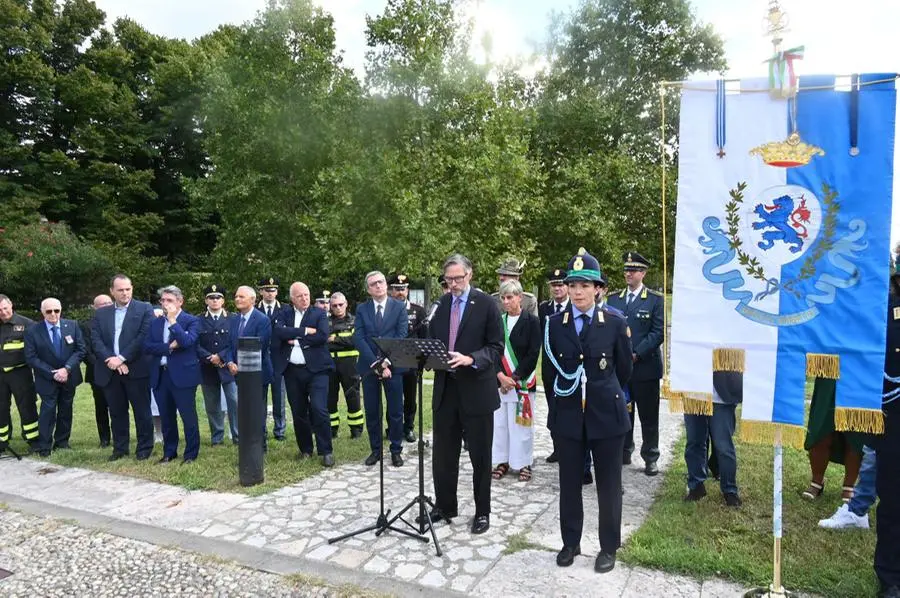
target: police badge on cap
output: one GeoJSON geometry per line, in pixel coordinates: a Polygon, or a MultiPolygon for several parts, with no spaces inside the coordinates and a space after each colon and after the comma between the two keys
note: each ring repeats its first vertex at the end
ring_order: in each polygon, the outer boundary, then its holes
{"type": "Polygon", "coordinates": [[[260,280],[258,287],[262,290],[269,291],[277,291],[279,287],[279,279],[276,277],[270,276],[260,280]]]}
{"type": "Polygon", "coordinates": [[[549,284],[559,284],[564,283],[567,273],[567,268],[556,268],[547,272],[546,277],[549,284]]]}
{"type": "Polygon", "coordinates": [[[216,284],[211,284],[204,289],[205,297],[208,298],[223,297],[227,293],[226,289],[222,285],[216,284]]]}
{"type": "Polygon", "coordinates": [[[625,271],[645,271],[651,266],[650,261],[638,253],[633,251],[623,253],[623,262],[625,271]]]}
{"type": "Polygon", "coordinates": [[[602,275],[598,260],[591,255],[582,247],[574,257],[569,261],[567,275],[564,280],[565,283],[580,281],[598,283],[602,281],[602,275]]]}
{"type": "Polygon", "coordinates": [[[406,289],[409,285],[409,277],[405,274],[400,273],[396,273],[391,275],[388,281],[388,285],[393,288],[402,289],[406,289]]]}

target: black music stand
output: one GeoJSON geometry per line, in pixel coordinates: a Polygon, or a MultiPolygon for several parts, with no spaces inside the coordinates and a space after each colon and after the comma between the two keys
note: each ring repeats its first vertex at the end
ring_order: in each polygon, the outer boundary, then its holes
{"type": "MultiPolygon", "coordinates": [[[[425,446],[423,424],[423,373],[425,369],[438,370],[448,370],[452,369],[448,364],[450,357],[445,346],[441,340],[435,339],[406,338],[404,339],[375,339],[376,343],[389,358],[393,366],[407,368],[417,368],[417,378],[419,422],[418,447],[418,472],[419,494],[386,523],[389,527],[398,520],[415,530],[420,538],[430,532],[438,556],[443,555],[436,536],[430,512],[425,506],[435,507],[430,497],[425,495],[424,484],[424,454],[425,446]],[[418,527],[403,518],[404,514],[417,504],[419,508],[418,527]]],[[[380,536],[381,530],[375,533],[380,536]]]]}
{"type": "MultiPolygon", "coordinates": [[[[5,459],[14,458],[19,461],[22,461],[22,456],[17,452],[7,443],[0,446],[0,460],[5,459]],[[8,451],[9,455],[3,454],[8,451]]],[[[10,441],[12,438],[12,425],[10,422],[10,441]]]]}

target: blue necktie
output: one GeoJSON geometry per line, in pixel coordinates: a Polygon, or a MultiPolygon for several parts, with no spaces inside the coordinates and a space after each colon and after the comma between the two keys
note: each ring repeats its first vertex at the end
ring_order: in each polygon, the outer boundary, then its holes
{"type": "Polygon", "coordinates": [[[242,337],[246,322],[246,316],[241,315],[241,318],[238,333],[238,337],[242,337]]]}
{"type": "Polygon", "coordinates": [[[55,351],[57,356],[60,357],[62,350],[61,339],[58,326],[52,326],[52,340],[55,351]]]}
{"type": "Polygon", "coordinates": [[[383,323],[383,319],[382,306],[378,304],[377,308],[376,319],[375,318],[376,324],[376,328],[380,331],[383,323]]]}

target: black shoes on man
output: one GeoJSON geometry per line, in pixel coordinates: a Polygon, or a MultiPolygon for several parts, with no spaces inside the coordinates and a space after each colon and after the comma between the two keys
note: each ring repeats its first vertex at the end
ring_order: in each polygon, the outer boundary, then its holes
{"type": "MultiPolygon", "coordinates": [[[[571,566],[574,562],[575,557],[581,554],[580,546],[564,546],[557,555],[556,562],[558,566],[563,567],[571,566]]],[[[615,566],[616,558],[615,554],[600,552],[597,556],[595,561],[594,568],[597,573],[605,573],[611,571],[615,566]]]]}

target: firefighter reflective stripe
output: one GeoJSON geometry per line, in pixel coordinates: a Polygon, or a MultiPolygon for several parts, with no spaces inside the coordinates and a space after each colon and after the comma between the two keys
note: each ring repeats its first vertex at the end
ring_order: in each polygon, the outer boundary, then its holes
{"type": "Polygon", "coordinates": [[[25,346],[24,339],[16,339],[8,341],[2,345],[2,351],[12,351],[19,350],[23,351],[25,346]]]}
{"type": "Polygon", "coordinates": [[[343,331],[336,333],[337,338],[338,337],[349,337],[353,336],[354,330],[352,327],[351,329],[344,331],[343,331]]]}
{"type": "Polygon", "coordinates": [[[348,425],[353,426],[362,426],[365,421],[363,409],[352,413],[348,413],[347,417],[348,425]]]}
{"type": "Polygon", "coordinates": [[[0,442],[8,442],[9,438],[9,432],[10,428],[7,424],[7,426],[0,428],[0,442]]]}
{"type": "Polygon", "coordinates": [[[331,427],[335,428],[340,426],[340,416],[338,412],[335,412],[330,414],[331,427]]]}
{"type": "Polygon", "coordinates": [[[29,441],[37,439],[39,435],[38,422],[37,421],[27,424],[22,424],[22,429],[26,440],[29,441]]]}
{"type": "Polygon", "coordinates": [[[332,352],[331,354],[333,358],[352,357],[358,357],[359,353],[358,350],[350,350],[348,351],[342,351],[332,352]]]}
{"type": "Polygon", "coordinates": [[[24,363],[23,364],[15,365],[16,366],[5,367],[3,368],[3,372],[9,372],[17,368],[23,367],[27,364],[24,363]]]}

